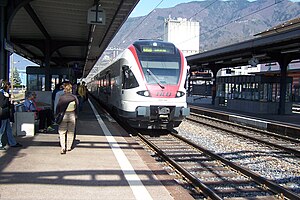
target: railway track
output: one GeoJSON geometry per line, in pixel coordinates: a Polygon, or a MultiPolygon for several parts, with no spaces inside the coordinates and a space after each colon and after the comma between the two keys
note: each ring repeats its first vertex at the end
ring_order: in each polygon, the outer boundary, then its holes
{"type": "Polygon", "coordinates": [[[203,195],[203,198],[220,199],[233,199],[240,198],[263,199],[276,199],[280,198],[291,199],[300,199],[300,196],[288,190],[273,182],[266,179],[261,176],[226,159],[203,147],[192,142],[176,134],[159,135],[159,137],[155,137],[138,133],[137,135],[161,157],[169,163],[198,189],[199,195],[203,195]]]}
{"type": "Polygon", "coordinates": [[[190,117],[187,117],[187,120],[206,125],[225,132],[242,137],[264,144],[292,154],[296,156],[296,157],[300,157],[300,140],[285,136],[265,131],[261,131],[261,130],[250,127],[244,126],[223,120],[218,119],[205,116],[194,113],[191,113],[190,117]]]}
{"type": "MultiPolygon", "coordinates": [[[[276,182],[271,181],[248,168],[233,162],[226,158],[205,148],[199,146],[190,141],[180,137],[178,134],[172,134],[146,135],[138,134],[136,130],[133,130],[127,126],[125,128],[123,123],[117,120],[128,132],[134,135],[138,135],[163,159],[172,166],[173,169],[181,174],[187,181],[181,181],[191,183],[194,185],[194,189],[188,188],[196,199],[269,199],[300,199],[300,196],[292,190],[287,189],[276,182]],[[197,191],[195,195],[193,194],[197,191]]],[[[155,132],[153,129],[151,133],[155,132]]]]}

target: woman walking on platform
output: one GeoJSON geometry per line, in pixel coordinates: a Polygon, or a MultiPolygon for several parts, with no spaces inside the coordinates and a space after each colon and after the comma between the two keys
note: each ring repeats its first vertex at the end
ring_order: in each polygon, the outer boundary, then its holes
{"type": "Polygon", "coordinates": [[[59,128],[58,133],[59,131],[61,150],[61,154],[65,154],[66,150],[71,151],[73,142],[77,116],[77,108],[79,103],[77,98],[76,96],[72,94],[72,85],[69,83],[65,83],[64,86],[64,94],[59,97],[58,103],[56,109],[56,114],[57,116],[61,116],[61,121],[57,121],[58,125],[59,123],[59,128]]]}

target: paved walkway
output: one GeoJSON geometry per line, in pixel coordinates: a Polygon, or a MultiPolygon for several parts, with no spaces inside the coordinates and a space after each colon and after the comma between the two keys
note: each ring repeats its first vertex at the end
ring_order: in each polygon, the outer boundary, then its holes
{"type": "Polygon", "coordinates": [[[188,103],[191,105],[197,106],[209,109],[223,111],[232,114],[239,115],[247,117],[252,117],[264,120],[272,121],[276,121],[290,125],[295,126],[299,126],[300,128],[300,114],[298,113],[287,114],[283,115],[269,114],[263,114],[251,113],[234,110],[227,109],[226,107],[219,106],[215,106],[210,104],[196,103],[188,103]]]}
{"type": "Polygon", "coordinates": [[[5,151],[0,151],[0,200],[35,199],[49,199],[53,200],[70,199],[74,200],[119,199],[191,199],[188,194],[174,183],[158,165],[139,145],[111,120],[104,113],[100,113],[97,119],[87,101],[84,107],[84,111],[80,113],[77,125],[77,131],[76,144],[74,149],[65,155],[60,155],[60,150],[58,134],[39,134],[33,137],[29,137],[17,138],[18,141],[23,144],[23,148],[9,148],[5,151]],[[179,196],[170,193],[162,183],[175,190],[179,196]],[[142,160],[141,155],[143,155],[148,161],[142,160]],[[148,166],[153,166],[150,170],[148,166]]]}

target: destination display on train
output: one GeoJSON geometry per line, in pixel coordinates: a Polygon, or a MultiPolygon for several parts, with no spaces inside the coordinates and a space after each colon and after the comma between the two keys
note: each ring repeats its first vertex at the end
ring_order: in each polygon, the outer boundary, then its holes
{"type": "Polygon", "coordinates": [[[147,53],[161,53],[174,54],[174,48],[172,47],[167,47],[151,46],[142,46],[142,52],[147,53]]]}

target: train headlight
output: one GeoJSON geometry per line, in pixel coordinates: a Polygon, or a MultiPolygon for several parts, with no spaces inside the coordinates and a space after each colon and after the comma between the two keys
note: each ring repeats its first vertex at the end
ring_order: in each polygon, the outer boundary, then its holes
{"type": "Polygon", "coordinates": [[[181,97],[185,95],[185,93],[181,91],[177,91],[176,96],[177,97],[181,97]]]}
{"type": "Polygon", "coordinates": [[[146,91],[138,91],[137,94],[142,96],[149,97],[150,95],[149,91],[145,90],[146,91]]]}

